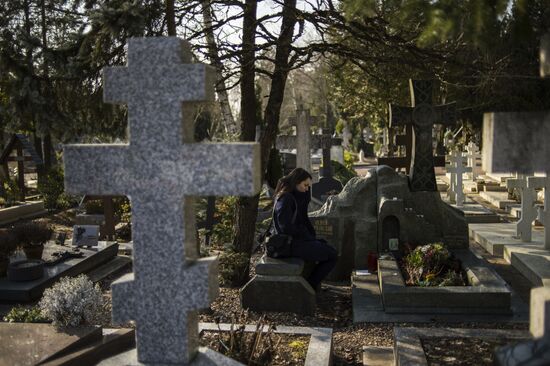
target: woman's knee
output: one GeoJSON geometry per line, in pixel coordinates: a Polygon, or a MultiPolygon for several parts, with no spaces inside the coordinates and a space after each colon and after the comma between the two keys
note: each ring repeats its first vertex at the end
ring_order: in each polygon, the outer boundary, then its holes
{"type": "Polygon", "coordinates": [[[328,259],[331,260],[336,260],[338,255],[338,253],[336,249],[330,245],[329,244],[325,244],[326,248],[326,251],[328,255],[328,259]]]}

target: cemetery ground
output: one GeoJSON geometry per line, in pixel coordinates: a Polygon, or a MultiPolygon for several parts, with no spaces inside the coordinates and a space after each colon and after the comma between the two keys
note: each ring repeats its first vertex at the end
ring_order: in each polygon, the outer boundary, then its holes
{"type": "MultiPolygon", "coordinates": [[[[352,292],[349,282],[326,282],[317,296],[317,306],[314,315],[299,315],[291,313],[246,311],[242,309],[239,298],[239,289],[226,286],[220,287],[220,294],[208,309],[200,312],[199,321],[211,323],[235,323],[236,319],[243,320],[248,324],[263,322],[277,326],[322,327],[333,329],[333,365],[363,365],[364,347],[372,346],[390,349],[394,347],[394,327],[409,328],[463,328],[476,330],[487,329],[508,329],[527,330],[529,325],[525,322],[515,323],[469,322],[466,315],[463,322],[448,323],[435,320],[427,323],[375,322],[353,323],[352,292]]],[[[495,346],[503,344],[504,340],[461,338],[438,338],[423,344],[424,349],[431,364],[468,365],[492,364],[493,351],[495,346]]],[[[531,283],[502,258],[488,253],[472,240],[470,245],[474,252],[483,257],[490,265],[510,286],[524,302],[528,305],[531,283]]],[[[304,352],[300,355],[299,348],[308,338],[283,335],[278,337],[277,352],[274,364],[287,365],[298,365],[303,363],[304,352]]],[[[104,328],[119,328],[111,323],[111,291],[110,286],[113,281],[132,271],[131,264],[110,275],[99,282],[105,300],[105,306],[102,311],[101,324],[104,328]]],[[[53,226],[55,232],[65,232],[70,240],[76,212],[74,208],[49,214],[42,218],[53,226]]],[[[216,349],[218,338],[213,333],[201,332],[203,344],[216,349]]],[[[262,254],[258,252],[252,256],[250,279],[254,274],[255,265],[259,260],[262,254]]],[[[15,304],[1,303],[0,308],[0,320],[15,304]]],[[[209,255],[222,253],[225,249],[214,242],[210,248],[209,255]]],[[[268,211],[269,207],[264,199],[264,210],[268,211]]],[[[134,326],[132,322],[123,326],[129,328],[134,326]]],[[[36,303],[28,303],[24,306],[31,306],[36,303]]]]}

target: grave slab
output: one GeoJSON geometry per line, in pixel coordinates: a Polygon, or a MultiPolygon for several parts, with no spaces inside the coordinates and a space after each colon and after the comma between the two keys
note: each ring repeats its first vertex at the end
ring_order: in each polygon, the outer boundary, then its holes
{"type": "MultiPolygon", "coordinates": [[[[0,278],[0,301],[17,302],[27,302],[39,299],[44,290],[49,287],[60,278],[66,276],[75,276],[90,271],[99,266],[112,260],[118,254],[118,244],[114,242],[99,242],[98,248],[80,248],[80,251],[85,255],[81,258],[72,258],[53,266],[45,266],[44,275],[42,278],[33,281],[23,282],[11,282],[6,277],[0,278]]],[[[44,249],[43,258],[48,258],[53,252],[60,251],[65,251],[69,249],[67,246],[61,246],[51,243],[47,243],[44,249]]]]}
{"type": "Polygon", "coordinates": [[[428,364],[422,344],[422,339],[439,338],[474,338],[497,339],[524,340],[529,338],[529,332],[522,330],[484,329],[450,328],[407,328],[395,327],[394,330],[395,344],[394,342],[395,365],[403,365],[428,366],[428,364]]]}
{"type": "Polygon", "coordinates": [[[463,212],[467,223],[469,224],[476,223],[496,223],[500,222],[500,217],[494,212],[466,196],[463,206],[458,206],[454,204],[449,203],[446,196],[442,196],[443,200],[450,205],[455,208],[463,212]]]}
{"type": "Polygon", "coordinates": [[[48,210],[45,210],[43,201],[27,201],[20,204],[16,206],[0,209],[0,225],[4,225],[8,224],[13,223],[21,219],[25,219],[34,218],[46,214],[48,210]]]}
{"type": "MultiPolygon", "coordinates": [[[[332,328],[303,327],[278,326],[274,333],[285,334],[308,335],[310,339],[305,361],[304,366],[327,366],[331,365],[332,359],[332,328]]],[[[200,346],[198,355],[192,363],[193,366],[201,365],[210,366],[221,365],[226,366],[243,365],[235,360],[226,358],[224,359],[217,358],[216,353],[200,346]]],[[[123,364],[128,366],[143,365],[137,361],[135,348],[105,360],[97,364],[100,366],[118,366],[123,364]]],[[[234,325],[229,324],[199,323],[198,328],[199,333],[205,331],[230,331],[234,325]]],[[[255,332],[257,327],[256,325],[245,325],[245,332],[255,332]]],[[[261,332],[266,332],[268,328],[265,325],[261,332]]]]}
{"type": "MultiPolygon", "coordinates": [[[[514,223],[485,223],[481,224],[469,224],[469,236],[490,253],[497,256],[503,256],[504,250],[504,246],[509,245],[521,245],[525,244],[519,238],[515,238],[516,232],[516,227],[514,223]]],[[[533,231],[533,235],[532,237],[533,243],[542,242],[543,238],[543,233],[539,231],[533,231]]]]}
{"type": "Polygon", "coordinates": [[[542,233],[537,230],[538,236],[537,240],[530,243],[525,243],[518,245],[505,245],[503,255],[506,260],[523,275],[535,286],[550,286],[550,251],[544,249],[544,239],[542,233]]]}
{"type": "Polygon", "coordinates": [[[508,198],[508,192],[488,191],[483,191],[479,193],[480,197],[487,201],[492,205],[502,210],[506,210],[509,205],[516,205],[519,203],[514,200],[508,198]]]}
{"type": "Polygon", "coordinates": [[[116,329],[108,328],[103,330],[103,338],[80,347],[75,347],[76,349],[70,349],[66,350],[60,354],[52,356],[39,365],[46,366],[95,365],[100,360],[117,354],[124,350],[129,349],[135,345],[135,330],[126,328],[116,329]]]}
{"type": "Polygon", "coordinates": [[[21,366],[30,365],[34,365],[60,354],[86,345],[101,340],[102,334],[101,327],[95,327],[86,326],[70,328],[63,331],[58,330],[53,326],[49,324],[25,323],[0,323],[0,337],[1,341],[0,350],[0,365],[21,366]]]}

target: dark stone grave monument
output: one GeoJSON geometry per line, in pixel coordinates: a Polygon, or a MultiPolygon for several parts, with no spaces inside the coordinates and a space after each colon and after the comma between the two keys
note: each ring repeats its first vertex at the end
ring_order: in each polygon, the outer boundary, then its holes
{"type": "MultiPolygon", "coordinates": [[[[117,256],[118,250],[118,244],[114,242],[109,242],[101,241],[97,247],[91,248],[79,248],[80,253],[82,253],[82,257],[71,257],[58,262],[57,264],[44,266],[44,275],[40,278],[35,280],[18,282],[11,281],[6,277],[0,278],[0,301],[11,302],[27,302],[36,300],[40,298],[45,289],[49,287],[62,277],[69,276],[76,276],[80,274],[89,272],[111,261],[117,256]]],[[[55,260],[54,253],[61,253],[69,251],[70,247],[59,245],[52,243],[46,243],[43,255],[43,260],[55,260]]]]}

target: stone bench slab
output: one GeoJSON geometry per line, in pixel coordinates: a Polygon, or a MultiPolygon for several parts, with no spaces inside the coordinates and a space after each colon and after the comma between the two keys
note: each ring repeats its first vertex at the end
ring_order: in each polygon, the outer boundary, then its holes
{"type": "Polygon", "coordinates": [[[263,275],[270,275],[277,276],[282,275],[295,276],[299,276],[303,273],[304,267],[304,261],[299,258],[291,258],[277,259],[268,257],[264,255],[260,260],[256,266],[256,274],[263,275]]]}

